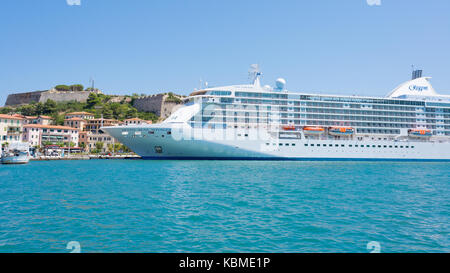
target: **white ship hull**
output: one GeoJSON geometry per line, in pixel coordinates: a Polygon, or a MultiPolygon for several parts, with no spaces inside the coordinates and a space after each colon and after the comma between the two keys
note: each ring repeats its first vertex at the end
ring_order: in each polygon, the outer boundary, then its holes
{"type": "Polygon", "coordinates": [[[228,135],[228,140],[224,134],[222,139],[218,139],[217,134],[213,137],[201,129],[186,129],[181,133],[175,133],[180,130],[168,124],[135,127],[129,126],[107,127],[103,129],[144,159],[202,159],[267,160],[440,160],[450,160],[450,143],[412,140],[405,141],[361,140],[299,139],[272,139],[266,135],[258,138],[256,131],[237,132],[233,135],[228,135]]]}

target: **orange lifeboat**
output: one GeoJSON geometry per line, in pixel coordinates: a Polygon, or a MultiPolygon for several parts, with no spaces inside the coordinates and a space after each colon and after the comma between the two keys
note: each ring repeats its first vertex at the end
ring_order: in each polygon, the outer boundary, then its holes
{"type": "Polygon", "coordinates": [[[421,129],[412,129],[410,130],[409,131],[409,135],[412,137],[417,137],[421,138],[430,137],[432,136],[432,134],[431,130],[421,129]]]}
{"type": "Polygon", "coordinates": [[[282,126],[282,129],[288,131],[295,131],[296,129],[296,127],[292,125],[285,125],[287,126],[282,126]]]}
{"type": "Polygon", "coordinates": [[[323,134],[325,130],[325,129],[321,127],[311,126],[307,126],[303,128],[304,133],[307,134],[323,134]]]}
{"type": "Polygon", "coordinates": [[[354,128],[348,127],[330,127],[329,129],[329,133],[330,135],[339,136],[349,136],[354,134],[355,132],[354,128]]]}

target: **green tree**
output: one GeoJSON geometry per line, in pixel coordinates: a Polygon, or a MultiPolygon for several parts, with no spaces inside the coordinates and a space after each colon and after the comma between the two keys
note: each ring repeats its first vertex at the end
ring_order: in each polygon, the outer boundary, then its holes
{"type": "Polygon", "coordinates": [[[43,113],[46,114],[51,114],[57,111],[57,106],[56,102],[50,99],[49,99],[44,103],[43,108],[43,113]]]}
{"type": "Polygon", "coordinates": [[[100,104],[101,100],[100,99],[96,93],[90,93],[88,98],[87,101],[87,105],[88,109],[93,109],[96,105],[100,104]]]}
{"type": "Polygon", "coordinates": [[[66,85],[58,85],[54,87],[56,88],[55,89],[59,91],[70,91],[70,86],[66,85]]]}
{"type": "Polygon", "coordinates": [[[129,108],[126,113],[126,118],[133,118],[137,117],[138,112],[136,108],[129,108]]]}
{"type": "Polygon", "coordinates": [[[18,112],[22,114],[23,115],[27,116],[31,116],[36,115],[36,112],[35,105],[27,104],[29,105],[24,105],[17,108],[18,112]]]}
{"type": "Polygon", "coordinates": [[[4,108],[0,108],[0,114],[9,114],[13,112],[13,109],[9,107],[2,107],[4,108]]]}
{"type": "Polygon", "coordinates": [[[44,104],[42,102],[38,102],[35,106],[35,111],[36,115],[40,115],[44,113],[44,104]]]}
{"type": "Polygon", "coordinates": [[[103,142],[96,142],[95,147],[96,145],[96,149],[99,151],[102,151],[104,144],[103,142]]]}
{"type": "Polygon", "coordinates": [[[103,117],[106,119],[112,119],[113,117],[114,112],[110,109],[104,109],[103,112],[103,117]]]}
{"type": "Polygon", "coordinates": [[[84,90],[84,86],[80,84],[75,84],[70,86],[70,90],[75,91],[82,91],[84,90]]]}

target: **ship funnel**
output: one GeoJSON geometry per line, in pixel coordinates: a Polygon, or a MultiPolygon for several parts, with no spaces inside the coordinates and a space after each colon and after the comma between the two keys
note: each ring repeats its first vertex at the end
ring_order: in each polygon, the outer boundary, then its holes
{"type": "Polygon", "coordinates": [[[249,77],[252,81],[255,86],[260,87],[260,78],[262,75],[258,64],[252,64],[249,70],[249,77]]]}
{"type": "Polygon", "coordinates": [[[422,76],[422,72],[424,71],[420,70],[413,70],[412,75],[412,80],[414,80],[418,78],[421,78],[422,76]]]}

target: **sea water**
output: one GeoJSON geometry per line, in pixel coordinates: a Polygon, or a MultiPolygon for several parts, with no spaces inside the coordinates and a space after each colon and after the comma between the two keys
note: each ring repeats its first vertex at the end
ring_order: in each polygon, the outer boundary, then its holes
{"type": "Polygon", "coordinates": [[[114,160],[86,160],[82,161],[45,161],[13,166],[0,166],[0,252],[71,252],[65,247],[76,244],[80,252],[369,252],[373,244],[380,252],[450,252],[450,163],[441,162],[400,162],[240,161],[176,161],[114,160]]]}

